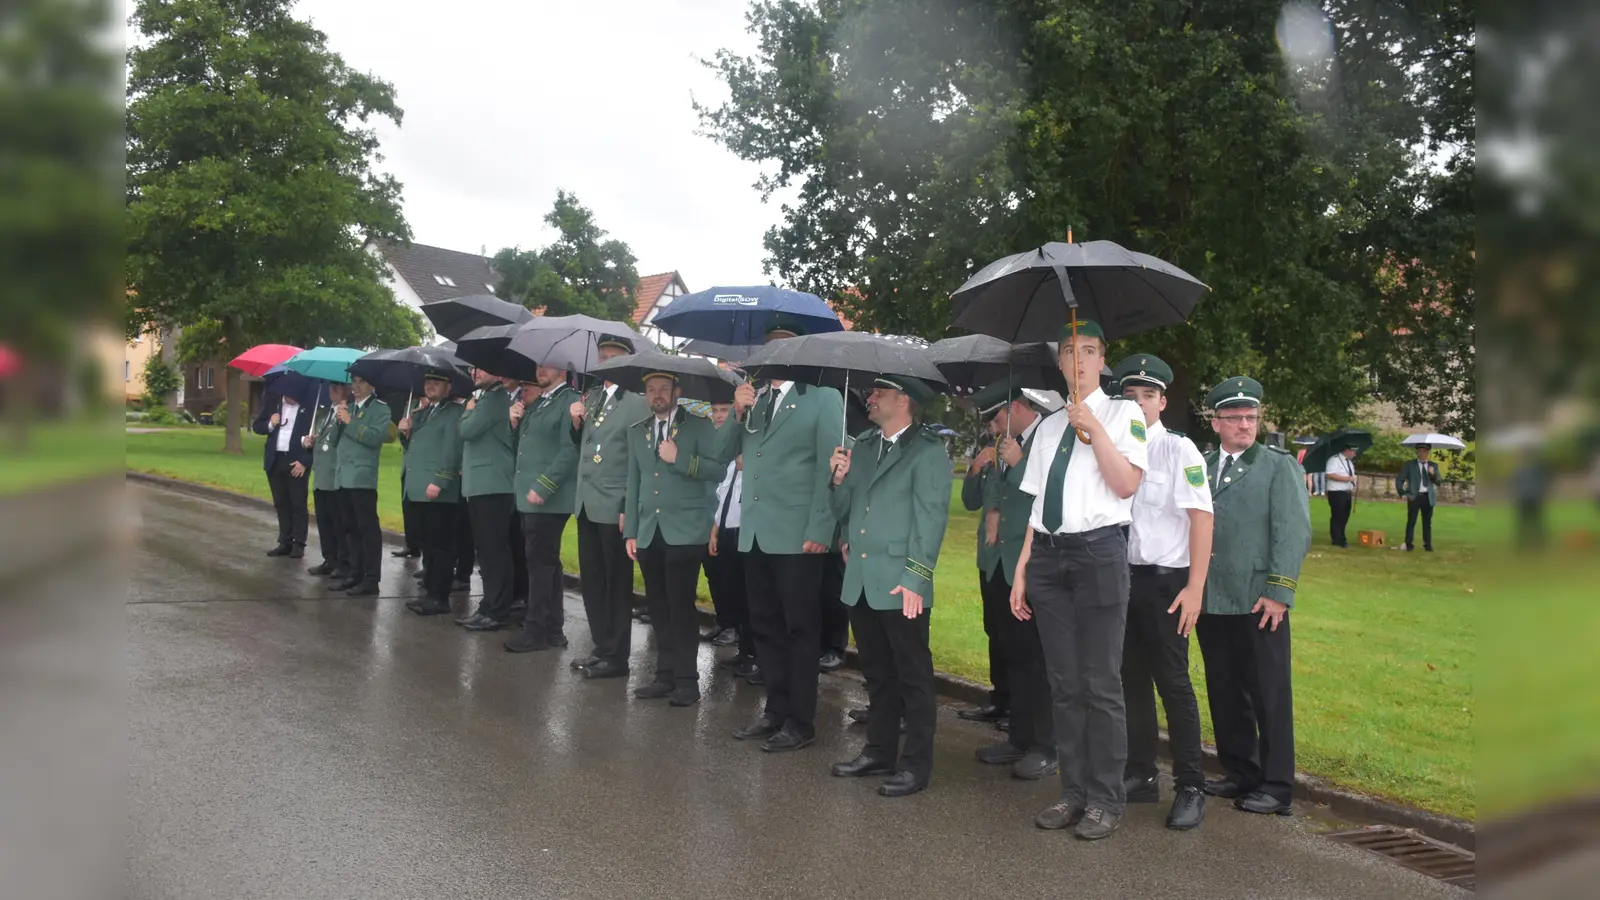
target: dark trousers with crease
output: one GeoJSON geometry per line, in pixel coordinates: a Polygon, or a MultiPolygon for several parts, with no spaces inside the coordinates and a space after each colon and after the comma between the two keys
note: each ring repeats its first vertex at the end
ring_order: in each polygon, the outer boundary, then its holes
{"type": "Polygon", "coordinates": [[[896,765],[896,771],[907,771],[923,782],[931,776],[936,715],[935,679],[929,644],[931,610],[926,609],[915,619],[907,619],[901,609],[873,610],[862,595],[856,604],[848,609],[863,672],[868,673],[870,708],[864,756],[896,765]],[[903,717],[906,727],[903,750],[900,746],[900,724],[903,717]]]}
{"type": "Polygon", "coordinates": [[[341,516],[341,510],[336,491],[319,489],[312,492],[321,555],[324,563],[336,568],[349,566],[350,554],[345,528],[341,516]]]}
{"type": "Polygon", "coordinates": [[[1201,650],[1219,763],[1230,778],[1246,791],[1260,789],[1284,803],[1292,799],[1295,772],[1290,663],[1290,614],[1286,614],[1276,630],[1258,628],[1261,615],[1200,615],[1195,631],[1201,650]]]}
{"type": "Polygon", "coordinates": [[[428,598],[448,604],[454,577],[456,544],[455,527],[457,511],[454,502],[417,502],[416,514],[424,576],[423,585],[428,598]]]}
{"type": "Polygon", "coordinates": [[[359,578],[366,584],[378,584],[381,573],[382,535],[377,512],[377,491],[373,489],[342,489],[338,492],[344,497],[343,506],[348,517],[352,549],[351,578],[359,578]]]}
{"type": "Polygon", "coordinates": [[[1426,496],[1420,496],[1408,501],[1407,523],[1405,533],[1405,542],[1407,547],[1415,547],[1415,527],[1420,516],[1422,524],[1423,538],[1423,546],[1427,549],[1431,549],[1432,522],[1434,506],[1426,496]]]}
{"type": "Polygon", "coordinates": [[[482,570],[484,593],[477,610],[481,615],[503,622],[508,621],[513,595],[514,562],[510,542],[510,519],[516,514],[513,496],[507,492],[470,497],[469,502],[475,544],[482,570]]]}
{"type": "Polygon", "coordinates": [[[596,658],[626,666],[631,650],[633,584],[632,579],[633,563],[626,554],[625,541],[616,521],[597,523],[581,512],[578,516],[578,542],[581,590],[596,658]]]}
{"type": "Polygon", "coordinates": [[[696,590],[701,561],[705,556],[706,544],[670,545],[657,533],[649,546],[637,548],[638,563],[645,586],[646,601],[657,650],[655,681],[680,687],[697,687],[699,636],[696,602],[696,590]]]}
{"type": "MultiPolygon", "coordinates": [[[[426,505],[423,501],[402,500],[402,519],[405,550],[413,554],[422,553],[425,540],[426,526],[424,518],[425,513],[422,507],[426,505]]],[[[405,476],[402,471],[401,482],[402,499],[404,498],[405,484],[405,476]]]]}
{"type": "Polygon", "coordinates": [[[997,591],[1003,589],[1007,592],[1008,609],[1001,626],[1005,651],[1006,678],[1009,694],[1009,721],[1008,740],[1015,746],[1025,751],[1037,751],[1052,759],[1057,757],[1053,705],[1040,637],[1037,619],[1020,620],[1009,612],[1009,585],[998,573],[984,580],[983,591],[997,591]]]}
{"type": "Polygon", "coordinates": [[[707,554],[704,565],[708,586],[715,609],[719,628],[734,627],[739,635],[739,657],[755,658],[755,648],[750,622],[744,554],[739,551],[739,528],[721,530],[718,541],[718,554],[714,556],[707,554]]]}
{"type": "Polygon", "coordinates": [[[514,504],[509,526],[509,544],[511,549],[513,569],[512,589],[513,603],[525,603],[529,600],[530,576],[523,516],[516,511],[514,504]]]}
{"type": "Polygon", "coordinates": [[[561,541],[570,513],[522,513],[520,517],[527,565],[526,587],[528,610],[523,625],[524,634],[552,643],[564,636],[563,573],[560,555],[561,541]]]}
{"type": "Polygon", "coordinates": [[[817,699],[821,585],[824,559],[820,554],[770,554],[754,543],[745,560],[748,596],[758,663],[767,686],[766,715],[805,737],[814,736],[817,699]]]}
{"type": "Polygon", "coordinates": [[[456,561],[455,579],[463,581],[470,581],[475,565],[475,547],[472,531],[472,524],[469,501],[464,496],[457,506],[456,534],[457,544],[455,557],[456,561]]]}
{"type": "Polygon", "coordinates": [[[1122,680],[1126,707],[1128,752],[1126,776],[1142,780],[1156,777],[1159,736],[1155,695],[1159,694],[1167,719],[1174,783],[1179,787],[1204,787],[1201,763],[1201,730],[1197,702],[1189,676],[1189,640],[1178,632],[1179,614],[1166,612],[1188,581],[1189,570],[1137,565],[1131,567],[1131,584],[1122,663],[1122,680]]]}
{"type": "Polygon", "coordinates": [[[279,527],[278,542],[284,546],[292,545],[305,546],[308,530],[308,513],[307,504],[310,475],[309,470],[296,479],[291,472],[291,461],[288,453],[277,453],[272,469],[268,473],[268,481],[279,527]]]}
{"type": "Polygon", "coordinates": [[[848,607],[841,599],[845,565],[840,552],[835,549],[823,554],[824,560],[821,585],[820,606],[820,639],[819,656],[830,651],[843,656],[848,645],[851,620],[848,607]]]}
{"type": "Polygon", "coordinates": [[[1127,752],[1125,709],[1120,673],[1129,591],[1126,539],[1119,527],[1112,526],[1080,534],[1049,537],[1035,533],[1026,573],[1027,598],[1037,623],[1051,690],[1064,800],[1077,807],[1098,807],[1118,816],[1125,810],[1124,774],[1127,752]]]}
{"type": "Polygon", "coordinates": [[[1015,618],[1010,609],[1010,586],[999,573],[1003,563],[991,575],[980,572],[980,589],[983,627],[988,640],[989,667],[991,682],[990,703],[1003,712],[1011,709],[1011,693],[1009,689],[1009,650],[1005,644],[1009,628],[1006,620],[1015,618]]]}
{"type": "Polygon", "coordinates": [[[1346,528],[1352,512],[1354,491],[1335,491],[1331,490],[1326,493],[1330,511],[1330,534],[1331,542],[1334,546],[1347,547],[1346,528]]]}

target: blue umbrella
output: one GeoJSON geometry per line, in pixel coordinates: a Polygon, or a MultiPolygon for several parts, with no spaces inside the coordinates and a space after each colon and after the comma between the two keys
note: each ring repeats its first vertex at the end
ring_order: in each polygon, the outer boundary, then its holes
{"type": "Polygon", "coordinates": [[[767,330],[778,317],[795,322],[809,334],[843,331],[843,326],[825,302],[815,295],[769,286],[717,287],[676,298],[649,323],[667,334],[677,337],[709,341],[730,346],[746,346],[763,344],[767,330]]]}
{"type": "Polygon", "coordinates": [[[350,364],[364,355],[363,351],[342,347],[318,347],[302,351],[281,364],[286,369],[314,379],[344,383],[350,383],[350,378],[347,369],[350,364]]]}

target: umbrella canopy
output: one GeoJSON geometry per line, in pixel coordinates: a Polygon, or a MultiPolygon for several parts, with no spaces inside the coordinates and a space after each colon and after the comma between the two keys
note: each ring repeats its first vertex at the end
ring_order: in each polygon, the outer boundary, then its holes
{"type": "MultiPolygon", "coordinates": [[[[587,374],[600,363],[599,341],[606,336],[624,338],[631,342],[635,352],[656,348],[654,344],[624,323],[598,319],[583,315],[536,317],[518,327],[504,349],[507,354],[520,358],[536,367],[541,365],[587,374]]],[[[497,374],[519,377],[523,376],[508,370],[497,374]]]]}
{"type": "Polygon", "coordinates": [[[409,395],[422,395],[425,374],[447,375],[451,380],[451,396],[462,397],[470,395],[474,387],[466,365],[462,360],[435,347],[420,346],[394,350],[381,350],[365,355],[348,365],[349,375],[360,377],[372,384],[379,393],[384,394],[405,392],[409,395]]]}
{"type": "Polygon", "coordinates": [[[240,370],[249,375],[259,377],[274,367],[301,352],[303,348],[280,344],[262,344],[250,348],[229,361],[227,365],[240,370]]]}
{"type": "Polygon", "coordinates": [[[1179,268],[1147,254],[1131,251],[1107,240],[1082,243],[1050,242],[1039,248],[995,261],[976,273],[951,296],[953,325],[1012,343],[1055,340],[1075,306],[1077,318],[1099,322],[1108,341],[1186,321],[1206,286],[1179,268]]]}
{"type": "Polygon", "coordinates": [[[594,367],[589,373],[616,384],[624,390],[642,394],[646,375],[663,372],[677,375],[683,399],[710,403],[732,403],[734,389],[743,381],[704,358],[672,355],[655,350],[646,350],[639,353],[622,355],[594,367]]]}
{"type": "Polygon", "coordinates": [[[761,344],[743,345],[730,345],[702,340],[691,340],[678,349],[682,353],[703,356],[734,363],[743,363],[761,344]]]}
{"type": "Polygon", "coordinates": [[[934,343],[929,349],[929,357],[954,390],[961,391],[975,390],[996,383],[1008,383],[1017,387],[1066,393],[1069,389],[1057,366],[1057,345],[1052,343],[1036,343],[1013,345],[992,336],[978,334],[945,339],[934,343]]]}
{"type": "Polygon", "coordinates": [[[731,346],[749,346],[763,343],[767,329],[780,319],[796,322],[808,335],[841,331],[844,327],[831,308],[816,295],[769,286],[746,286],[742,287],[717,287],[676,298],[651,321],[652,325],[673,336],[708,341],[731,346]]]}
{"type": "Polygon", "coordinates": [[[427,303],[422,308],[437,333],[446,338],[459,341],[461,337],[479,327],[523,323],[535,318],[531,311],[519,304],[505,300],[490,294],[479,294],[427,303]]]}
{"type": "Polygon", "coordinates": [[[349,383],[348,365],[365,355],[363,351],[351,348],[339,347],[318,347],[302,351],[281,364],[284,369],[295,372],[310,378],[343,383],[349,383]]]}
{"type": "Polygon", "coordinates": [[[1369,432],[1341,427],[1328,435],[1320,438],[1305,454],[1302,461],[1303,470],[1314,474],[1324,472],[1329,458],[1345,449],[1353,447],[1359,452],[1365,451],[1373,444],[1373,438],[1369,432]]]}
{"type": "Polygon", "coordinates": [[[1402,446],[1411,446],[1424,445],[1437,449],[1465,450],[1465,444],[1460,439],[1439,433],[1424,433],[1411,435],[1401,441],[1402,446]]]}
{"type": "Polygon", "coordinates": [[[882,374],[918,378],[935,390],[949,392],[949,385],[929,356],[929,343],[919,338],[842,331],[788,338],[764,345],[746,360],[745,369],[754,377],[783,379],[844,389],[852,385],[866,391],[876,376],[882,374]]]}
{"type": "Polygon", "coordinates": [[[0,344],[0,378],[8,378],[20,371],[23,366],[23,360],[20,354],[8,346],[0,344]]]}

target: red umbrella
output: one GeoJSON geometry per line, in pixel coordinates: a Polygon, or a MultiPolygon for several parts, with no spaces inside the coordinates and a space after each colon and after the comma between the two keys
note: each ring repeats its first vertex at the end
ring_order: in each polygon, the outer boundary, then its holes
{"type": "Polygon", "coordinates": [[[262,344],[249,349],[233,359],[227,364],[250,375],[259,377],[269,370],[302,351],[300,347],[278,344],[262,344]]]}
{"type": "Polygon", "coordinates": [[[24,365],[21,355],[8,346],[0,343],[0,379],[8,378],[18,373],[24,365]]]}

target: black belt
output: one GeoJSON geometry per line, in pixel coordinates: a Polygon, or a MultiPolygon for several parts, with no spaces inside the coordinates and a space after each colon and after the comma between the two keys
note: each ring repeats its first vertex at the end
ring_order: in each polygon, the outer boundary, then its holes
{"type": "Polygon", "coordinates": [[[1037,530],[1033,531],[1033,542],[1035,546],[1046,546],[1059,549],[1064,548],[1077,548],[1096,541],[1122,534],[1123,525],[1111,525],[1076,533],[1062,534],[1050,534],[1037,530]]]}
{"type": "Polygon", "coordinates": [[[1189,570],[1188,567],[1175,568],[1157,565],[1134,564],[1129,566],[1132,572],[1162,576],[1178,574],[1187,574],[1189,570]]]}

